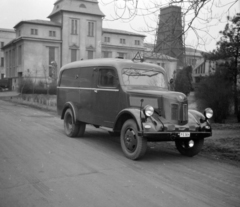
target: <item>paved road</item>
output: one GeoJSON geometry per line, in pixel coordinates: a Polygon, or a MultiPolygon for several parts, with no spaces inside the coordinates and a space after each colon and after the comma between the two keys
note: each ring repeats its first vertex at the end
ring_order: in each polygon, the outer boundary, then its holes
{"type": "Polygon", "coordinates": [[[175,151],[163,148],[157,149],[150,147],[144,159],[140,161],[132,161],[125,158],[121,152],[119,140],[111,137],[104,131],[89,127],[85,137],[80,139],[67,138],[64,134],[62,121],[53,114],[3,101],[0,100],[0,207],[46,207],[50,206],[59,207],[139,207],[203,207],[208,206],[225,207],[240,206],[240,169],[230,165],[209,160],[201,156],[197,156],[193,158],[187,158],[180,155],[175,151]]]}

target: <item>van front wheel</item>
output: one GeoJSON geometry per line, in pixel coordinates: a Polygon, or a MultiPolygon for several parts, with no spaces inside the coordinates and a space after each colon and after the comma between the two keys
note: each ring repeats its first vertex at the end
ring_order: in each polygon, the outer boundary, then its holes
{"type": "Polygon", "coordinates": [[[85,123],[79,122],[80,121],[75,121],[74,118],[72,110],[70,109],[71,108],[67,109],[64,115],[64,130],[66,135],[70,137],[83,136],[85,129],[85,123]]]}
{"type": "Polygon", "coordinates": [[[200,152],[202,148],[204,143],[204,139],[200,139],[192,141],[193,145],[194,146],[189,146],[189,141],[191,140],[176,140],[175,143],[177,149],[181,154],[185,156],[192,157],[196,155],[200,152]]]}
{"type": "Polygon", "coordinates": [[[141,138],[138,134],[137,126],[134,120],[130,119],[125,122],[121,130],[120,140],[122,149],[126,157],[133,160],[136,160],[142,157],[143,157],[146,152],[147,146],[147,142],[146,138],[142,137],[141,138]]]}

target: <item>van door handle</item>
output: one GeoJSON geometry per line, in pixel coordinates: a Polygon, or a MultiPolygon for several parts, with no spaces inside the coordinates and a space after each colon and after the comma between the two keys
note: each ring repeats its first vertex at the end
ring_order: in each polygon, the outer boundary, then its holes
{"type": "Polygon", "coordinates": [[[99,91],[95,90],[93,91],[96,93],[99,91]]]}

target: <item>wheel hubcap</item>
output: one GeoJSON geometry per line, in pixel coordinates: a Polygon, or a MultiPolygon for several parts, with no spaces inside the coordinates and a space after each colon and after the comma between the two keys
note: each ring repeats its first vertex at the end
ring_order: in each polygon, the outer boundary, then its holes
{"type": "Polygon", "coordinates": [[[124,142],[126,147],[129,152],[133,152],[135,151],[137,146],[137,142],[136,135],[133,129],[128,129],[125,134],[124,138],[124,142]]]}

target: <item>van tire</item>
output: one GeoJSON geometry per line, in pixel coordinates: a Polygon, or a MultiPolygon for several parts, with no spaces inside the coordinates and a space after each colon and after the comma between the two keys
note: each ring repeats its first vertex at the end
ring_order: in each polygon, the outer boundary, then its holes
{"type": "Polygon", "coordinates": [[[64,128],[65,134],[69,137],[76,137],[78,135],[79,129],[79,122],[77,121],[75,122],[72,110],[69,108],[65,111],[64,116],[64,128]]]}
{"type": "Polygon", "coordinates": [[[121,146],[125,156],[130,159],[135,160],[139,159],[145,155],[147,147],[147,142],[146,138],[138,136],[138,129],[135,121],[131,119],[129,119],[124,123],[122,128],[121,131],[120,139],[121,143],[121,146]]]}
{"type": "Polygon", "coordinates": [[[77,121],[78,123],[79,130],[77,136],[78,137],[83,137],[85,132],[86,124],[83,122],[77,121]]]}
{"type": "Polygon", "coordinates": [[[185,156],[192,157],[196,155],[200,152],[202,148],[204,143],[204,139],[197,139],[199,140],[194,140],[194,146],[192,147],[188,147],[188,141],[190,140],[176,140],[175,143],[177,149],[181,154],[185,156]]]}

